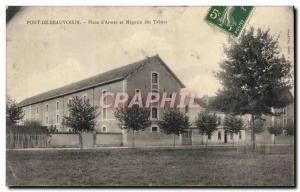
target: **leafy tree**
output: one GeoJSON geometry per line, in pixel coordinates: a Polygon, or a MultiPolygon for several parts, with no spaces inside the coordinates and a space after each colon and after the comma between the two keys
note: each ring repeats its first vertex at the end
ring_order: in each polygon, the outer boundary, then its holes
{"type": "MultiPolygon", "coordinates": [[[[226,115],[224,121],[224,127],[225,129],[230,131],[231,132],[237,134],[242,129],[243,125],[242,119],[232,115],[226,115]]],[[[234,144],[234,139],[233,142],[234,144]]]]}
{"type": "MultiPolygon", "coordinates": [[[[280,135],[283,131],[282,127],[277,125],[272,125],[274,126],[270,126],[268,129],[269,133],[274,135],[274,136],[280,135]]],[[[275,143],[275,137],[274,138],[274,145],[275,143]]]]}
{"type": "Polygon", "coordinates": [[[260,29],[254,30],[252,27],[251,29],[243,32],[238,40],[229,40],[229,46],[225,48],[226,57],[220,66],[221,70],[216,74],[222,85],[222,89],[218,91],[218,93],[212,105],[220,110],[238,115],[250,114],[251,116],[253,153],[255,150],[255,143],[254,120],[260,119],[263,114],[268,115],[275,115],[271,108],[281,108],[291,103],[292,97],[289,91],[291,89],[290,76],[290,64],[280,52],[278,42],[278,38],[270,34],[269,30],[264,30],[260,29]]]}
{"type": "Polygon", "coordinates": [[[150,110],[146,108],[142,108],[134,104],[131,108],[127,106],[116,109],[114,116],[118,119],[119,123],[119,127],[122,129],[131,130],[133,135],[133,139],[132,146],[135,147],[135,131],[143,130],[151,125],[150,116],[150,110]]]}
{"type": "Polygon", "coordinates": [[[254,125],[254,133],[257,134],[261,133],[265,131],[264,124],[265,124],[265,120],[263,119],[255,119],[253,123],[254,123],[253,127],[254,125]]]}
{"type": "Polygon", "coordinates": [[[226,115],[224,121],[224,128],[234,133],[240,133],[238,132],[242,129],[243,125],[242,119],[232,115],[226,115]]]}
{"type": "Polygon", "coordinates": [[[22,108],[18,106],[14,100],[9,96],[7,96],[6,99],[6,125],[9,126],[14,125],[25,116],[24,115],[22,108]]]}
{"type": "MultiPolygon", "coordinates": [[[[217,128],[217,117],[215,113],[211,114],[207,111],[203,112],[200,112],[197,117],[195,123],[196,127],[199,129],[200,133],[204,136],[206,134],[207,136],[211,136],[211,135],[217,128]]],[[[203,142],[204,138],[202,141],[203,142]]]]}
{"type": "Polygon", "coordinates": [[[79,140],[80,146],[82,149],[82,132],[85,131],[93,131],[96,124],[95,120],[98,115],[97,110],[98,106],[91,106],[89,102],[89,100],[84,100],[76,96],[77,97],[73,97],[71,101],[67,106],[69,110],[69,116],[64,116],[63,123],[63,125],[65,125],[68,127],[73,128],[73,129],[75,133],[79,133],[79,140]]]}
{"type": "Polygon", "coordinates": [[[169,110],[165,112],[164,113],[162,119],[159,123],[160,128],[162,129],[164,133],[169,134],[174,134],[174,147],[175,145],[175,138],[176,134],[178,136],[184,132],[190,125],[188,116],[187,116],[182,112],[181,112],[178,110],[169,110]]]}

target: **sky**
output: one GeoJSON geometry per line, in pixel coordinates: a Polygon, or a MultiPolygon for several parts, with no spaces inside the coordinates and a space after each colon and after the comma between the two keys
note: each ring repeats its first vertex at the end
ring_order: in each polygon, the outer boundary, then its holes
{"type": "MultiPolygon", "coordinates": [[[[6,64],[7,94],[18,101],[52,89],[60,87],[104,72],[122,66],[141,60],[147,57],[158,54],[186,86],[185,91],[196,92],[199,97],[206,95],[213,96],[221,86],[215,74],[219,69],[219,64],[225,57],[223,47],[227,43],[229,36],[225,33],[207,23],[204,19],[210,7],[27,7],[20,10],[7,25],[6,34],[7,47],[6,58],[6,64]],[[27,24],[35,20],[78,20],[82,23],[90,20],[97,21],[118,21],[125,20],[138,21],[151,20],[152,24],[110,24],[105,25],[97,24],[66,25],[62,24],[27,24]],[[153,24],[153,19],[163,21],[165,24],[153,24]]],[[[293,63],[293,46],[294,42],[293,33],[293,7],[255,7],[245,26],[245,30],[250,27],[268,29],[273,34],[279,34],[279,44],[284,55],[293,63]]]]}

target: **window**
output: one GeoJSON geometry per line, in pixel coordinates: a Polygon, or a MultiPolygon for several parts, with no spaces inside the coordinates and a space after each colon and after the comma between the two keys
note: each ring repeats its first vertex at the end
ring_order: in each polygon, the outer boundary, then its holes
{"type": "Polygon", "coordinates": [[[240,130],[239,132],[239,138],[241,141],[242,138],[242,134],[240,130]]]}
{"type": "Polygon", "coordinates": [[[187,113],[189,110],[189,106],[187,104],[185,107],[185,112],[187,113]]]}
{"type": "MultiPolygon", "coordinates": [[[[103,103],[106,104],[107,102],[107,96],[103,98],[103,103]]],[[[102,93],[102,97],[106,94],[106,90],[103,90],[102,93]]]]}
{"type": "Polygon", "coordinates": [[[152,82],[153,84],[157,84],[158,82],[158,74],[156,73],[152,73],[152,82]]]}
{"type": "Polygon", "coordinates": [[[151,126],[151,132],[158,132],[158,127],[157,126],[153,126],[152,128],[151,126]]]}
{"type": "Polygon", "coordinates": [[[158,74],[159,73],[153,72],[151,74],[151,90],[154,91],[154,90],[158,91],[159,87],[159,81],[158,77],[159,79],[158,74]]]}
{"type": "MultiPolygon", "coordinates": [[[[107,119],[107,108],[103,107],[102,110],[102,119],[107,119]]],[[[107,102],[107,97],[105,97],[100,99],[103,99],[103,103],[106,104],[107,102]]],[[[106,90],[103,90],[102,93],[102,97],[106,94],[106,90]]]]}
{"type": "Polygon", "coordinates": [[[56,123],[59,123],[59,114],[57,114],[56,117],[56,123]]]}
{"type": "Polygon", "coordinates": [[[39,108],[37,107],[36,106],[36,111],[35,118],[36,120],[39,119],[39,114],[38,111],[39,113],[39,108]]]}
{"type": "Polygon", "coordinates": [[[106,126],[102,126],[102,132],[107,132],[107,130],[106,126]]]}
{"type": "Polygon", "coordinates": [[[48,124],[49,123],[48,116],[46,116],[45,123],[48,124]]]}
{"type": "Polygon", "coordinates": [[[59,107],[59,101],[57,101],[56,104],[56,108],[58,111],[59,107]]]}
{"type": "Polygon", "coordinates": [[[230,139],[233,140],[233,132],[230,132],[230,139]]]}
{"type": "Polygon", "coordinates": [[[151,116],[153,119],[157,119],[158,117],[158,109],[156,107],[152,107],[151,110],[151,116]]]}
{"type": "Polygon", "coordinates": [[[218,140],[221,140],[221,131],[218,131],[218,140]]]}
{"type": "Polygon", "coordinates": [[[211,140],[211,134],[208,135],[208,140],[211,140]]]}
{"type": "Polygon", "coordinates": [[[68,104],[70,105],[72,101],[72,99],[70,97],[68,100],[68,104]]]}
{"type": "Polygon", "coordinates": [[[46,104],[45,109],[46,112],[48,112],[48,104],[46,104]]]}
{"type": "Polygon", "coordinates": [[[102,118],[105,119],[107,118],[107,108],[103,108],[102,111],[102,118]]]}
{"type": "Polygon", "coordinates": [[[138,101],[140,92],[140,89],[135,89],[135,95],[137,95],[136,98],[135,102],[136,101],[138,101]]]}
{"type": "Polygon", "coordinates": [[[24,116],[23,117],[24,120],[26,120],[26,109],[24,109],[23,112],[24,116]]]}
{"type": "Polygon", "coordinates": [[[217,120],[217,124],[220,125],[221,123],[221,117],[218,117],[217,120]]]}

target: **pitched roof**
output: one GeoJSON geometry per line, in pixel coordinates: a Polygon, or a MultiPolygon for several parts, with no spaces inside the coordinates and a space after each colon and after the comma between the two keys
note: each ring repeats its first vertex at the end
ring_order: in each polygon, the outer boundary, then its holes
{"type": "Polygon", "coordinates": [[[114,82],[123,80],[124,79],[141,67],[150,62],[151,60],[158,59],[162,64],[174,77],[179,83],[182,87],[186,87],[183,84],[169,68],[160,58],[158,55],[154,55],[156,56],[149,57],[143,60],[124,66],[108,71],[86,79],[67,85],[62,87],[45,92],[29,98],[27,98],[19,103],[18,105],[22,107],[32,104],[55,98],[65,95],[81,91],[98,86],[114,82]]]}

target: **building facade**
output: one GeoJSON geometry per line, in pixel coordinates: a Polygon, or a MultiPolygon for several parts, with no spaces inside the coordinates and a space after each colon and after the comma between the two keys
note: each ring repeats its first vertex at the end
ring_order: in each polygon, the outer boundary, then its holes
{"type": "MultiPolygon", "coordinates": [[[[158,55],[137,62],[104,73],[66,86],[23,100],[19,104],[23,109],[25,114],[23,120],[35,120],[41,122],[42,126],[53,127],[59,132],[67,132],[72,131],[72,129],[63,125],[62,123],[63,117],[68,115],[69,111],[67,106],[73,97],[77,96],[83,99],[88,99],[93,106],[100,106],[100,97],[107,92],[111,92],[116,93],[123,92],[129,95],[133,95],[138,92],[145,94],[149,92],[161,93],[162,92],[171,93],[178,92],[185,87],[183,84],[158,55]]],[[[100,107],[98,111],[100,115],[96,118],[97,124],[95,129],[99,132],[111,132],[118,133],[122,132],[114,115],[115,108],[109,107],[111,108],[100,107]]],[[[161,117],[165,109],[155,106],[151,107],[151,115],[152,125],[144,131],[148,132],[160,132],[157,122],[161,117]]]]}

